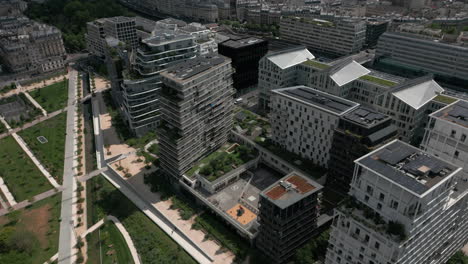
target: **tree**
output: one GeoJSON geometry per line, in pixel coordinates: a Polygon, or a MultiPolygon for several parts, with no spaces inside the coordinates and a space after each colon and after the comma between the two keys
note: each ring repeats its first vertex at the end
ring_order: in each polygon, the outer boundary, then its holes
{"type": "Polygon", "coordinates": [[[468,256],[467,256],[461,251],[457,251],[447,262],[447,264],[468,264],[468,256]]]}
{"type": "Polygon", "coordinates": [[[29,231],[25,230],[16,230],[9,239],[8,243],[10,248],[16,250],[20,252],[24,252],[30,254],[32,253],[32,251],[35,247],[36,243],[38,243],[37,239],[33,233],[29,231]]]}
{"type": "Polygon", "coordinates": [[[305,245],[297,250],[294,256],[294,264],[312,264],[321,258],[323,258],[326,252],[328,245],[329,234],[329,230],[323,232],[317,237],[313,238],[305,245]]]}

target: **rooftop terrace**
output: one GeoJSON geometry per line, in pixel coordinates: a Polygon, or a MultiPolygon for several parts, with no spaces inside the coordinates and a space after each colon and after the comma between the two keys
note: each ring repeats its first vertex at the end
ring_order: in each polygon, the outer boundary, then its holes
{"type": "Polygon", "coordinates": [[[381,113],[377,111],[366,107],[361,106],[351,111],[344,116],[345,119],[352,121],[366,127],[371,127],[375,125],[380,124],[392,118],[388,116],[381,113]]]}
{"type": "Polygon", "coordinates": [[[385,178],[418,195],[421,196],[433,187],[446,178],[459,168],[443,160],[428,154],[417,148],[400,141],[396,140],[363,157],[356,161],[356,163],[364,166],[385,178]]]}
{"type": "Polygon", "coordinates": [[[296,172],[292,172],[273,184],[261,193],[262,197],[267,199],[281,208],[285,208],[299,201],[305,197],[322,189],[321,185],[313,181],[309,178],[302,175],[296,172]]]}
{"type": "Polygon", "coordinates": [[[227,46],[233,48],[237,48],[246,47],[251,45],[260,43],[265,41],[261,39],[253,37],[247,37],[249,38],[235,39],[231,39],[221,43],[221,45],[227,46]]]}
{"type": "Polygon", "coordinates": [[[446,120],[464,127],[468,127],[468,102],[463,100],[460,100],[434,113],[433,116],[436,117],[446,120]]]}
{"type": "Polygon", "coordinates": [[[273,92],[281,95],[293,98],[297,100],[306,104],[312,105],[334,113],[340,115],[352,109],[357,107],[359,104],[324,92],[304,86],[297,86],[288,88],[273,90],[273,92]]]}
{"type": "Polygon", "coordinates": [[[227,58],[221,55],[217,54],[208,54],[210,55],[201,56],[194,59],[186,60],[175,65],[169,68],[163,75],[171,77],[176,80],[186,80],[204,72],[227,61],[227,58]]]}

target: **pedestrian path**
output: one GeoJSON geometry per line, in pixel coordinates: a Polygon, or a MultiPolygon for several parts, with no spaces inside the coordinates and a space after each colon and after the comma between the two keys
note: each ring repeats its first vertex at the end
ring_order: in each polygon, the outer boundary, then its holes
{"type": "Polygon", "coordinates": [[[129,234],[126,230],[122,223],[115,217],[111,215],[110,214],[107,218],[107,219],[113,221],[116,226],[119,230],[123,236],[127,244],[132,256],[133,260],[135,264],[141,264],[136,248],[129,234]]]}
{"type": "Polygon", "coordinates": [[[80,235],[83,239],[84,238],[89,234],[93,232],[99,228],[104,224],[104,219],[102,219],[99,221],[91,227],[86,230],[85,232],[80,235]]]}
{"type": "MultiPolygon", "coordinates": [[[[35,196],[31,199],[20,202],[15,205],[11,207],[13,211],[22,209],[28,206],[57,194],[57,192],[61,190],[52,189],[50,190],[42,193],[35,196]]],[[[2,216],[12,211],[6,208],[5,208],[0,210],[0,216],[2,216]]]]}
{"type": "Polygon", "coordinates": [[[48,261],[44,262],[44,264],[54,263],[58,258],[58,253],[55,254],[55,255],[51,257],[48,261]]]}
{"type": "Polygon", "coordinates": [[[14,197],[10,191],[9,190],[7,186],[4,182],[3,178],[0,177],[0,189],[2,193],[3,193],[7,200],[11,207],[12,206],[13,206],[17,204],[17,203],[14,197]]]}
{"type": "Polygon", "coordinates": [[[23,150],[30,158],[33,162],[52,185],[52,186],[56,188],[60,188],[61,187],[51,175],[40,162],[29,148],[26,143],[20,136],[15,133],[12,134],[13,137],[17,142],[23,150]]]}
{"type": "Polygon", "coordinates": [[[27,98],[36,108],[40,109],[43,115],[46,116],[47,116],[47,111],[43,108],[42,107],[32,96],[30,96],[28,92],[24,92],[24,93],[27,98]]]}
{"type": "Polygon", "coordinates": [[[6,127],[8,131],[11,131],[12,129],[3,117],[0,115],[0,122],[2,122],[5,127],[6,127]]]}

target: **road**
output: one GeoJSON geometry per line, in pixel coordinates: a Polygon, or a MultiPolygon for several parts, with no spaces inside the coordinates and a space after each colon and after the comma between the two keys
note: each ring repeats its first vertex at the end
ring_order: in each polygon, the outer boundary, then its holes
{"type": "Polygon", "coordinates": [[[76,86],[77,72],[74,70],[70,71],[69,81],[68,102],[66,134],[65,153],[62,200],[61,207],[61,216],[59,241],[58,264],[72,264],[74,258],[73,249],[76,243],[76,238],[74,232],[74,206],[76,182],[74,178],[75,148],[76,137],[75,133],[76,121],[76,86]]]}

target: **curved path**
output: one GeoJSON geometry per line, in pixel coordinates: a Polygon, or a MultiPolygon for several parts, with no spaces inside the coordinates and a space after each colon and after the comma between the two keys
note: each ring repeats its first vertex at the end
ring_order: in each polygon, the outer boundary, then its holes
{"type": "Polygon", "coordinates": [[[115,217],[111,215],[109,215],[108,214],[107,219],[113,221],[116,226],[119,230],[123,236],[127,244],[132,256],[134,263],[135,264],[141,264],[136,248],[129,234],[126,230],[122,223],[115,217]]]}

